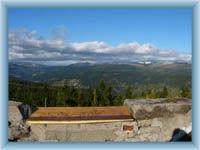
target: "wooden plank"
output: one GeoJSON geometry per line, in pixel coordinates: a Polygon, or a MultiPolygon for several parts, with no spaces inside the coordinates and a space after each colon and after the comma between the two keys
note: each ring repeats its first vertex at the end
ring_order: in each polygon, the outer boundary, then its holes
{"type": "Polygon", "coordinates": [[[28,122],[32,124],[35,123],[50,123],[48,124],[55,123],[66,123],[64,124],[71,123],[84,123],[93,122],[91,123],[98,122],[108,122],[133,120],[132,116],[131,116],[127,107],[125,106],[115,106],[111,107],[41,107],[35,112],[34,112],[28,120],[28,122]]]}

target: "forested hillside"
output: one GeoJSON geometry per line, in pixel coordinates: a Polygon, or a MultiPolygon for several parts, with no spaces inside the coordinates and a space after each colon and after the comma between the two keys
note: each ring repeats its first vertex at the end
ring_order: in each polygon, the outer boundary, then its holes
{"type": "Polygon", "coordinates": [[[64,86],[52,86],[47,84],[41,83],[36,83],[21,81],[17,80],[13,78],[10,78],[9,83],[9,100],[20,101],[30,105],[32,107],[41,107],[45,106],[111,106],[122,105],[125,99],[138,98],[174,98],[191,97],[191,89],[190,85],[186,85],[179,89],[174,87],[159,84],[155,84],[139,86],[130,86],[126,85],[120,90],[111,83],[106,82],[102,80],[99,83],[96,88],[88,87],[74,86],[65,82],[64,86]]]}
{"type": "Polygon", "coordinates": [[[150,65],[132,64],[91,64],[87,63],[79,64],[74,64],[67,66],[48,66],[36,64],[26,63],[9,63],[9,75],[17,78],[21,80],[29,81],[34,82],[41,82],[46,83],[50,85],[63,85],[63,82],[71,80],[75,81],[86,87],[91,87],[95,88],[99,83],[102,79],[106,82],[111,82],[117,88],[125,87],[126,85],[133,86],[138,86],[156,84],[160,84],[173,87],[180,88],[187,84],[191,85],[191,64],[154,64],[150,65]]]}

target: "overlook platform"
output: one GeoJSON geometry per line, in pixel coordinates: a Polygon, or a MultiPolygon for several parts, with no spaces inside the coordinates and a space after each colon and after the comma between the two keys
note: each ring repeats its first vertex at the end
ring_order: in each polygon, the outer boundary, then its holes
{"type": "Polygon", "coordinates": [[[181,132],[180,136],[190,134],[192,130],[192,99],[128,99],[124,101],[124,106],[108,107],[41,107],[31,115],[27,121],[30,126],[32,137],[38,141],[100,141],[131,141],[135,142],[142,141],[173,141],[180,137],[179,134],[181,132]]]}
{"type": "Polygon", "coordinates": [[[133,118],[129,112],[128,107],[124,106],[116,106],[114,107],[39,107],[39,109],[31,115],[31,117],[26,121],[30,124],[71,124],[90,123],[97,123],[116,122],[120,122],[133,121],[133,118]]]}

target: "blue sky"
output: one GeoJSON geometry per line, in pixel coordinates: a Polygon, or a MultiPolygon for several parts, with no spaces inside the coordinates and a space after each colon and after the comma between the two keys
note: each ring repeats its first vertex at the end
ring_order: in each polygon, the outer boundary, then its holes
{"type": "MultiPolygon", "coordinates": [[[[137,42],[141,46],[152,46],[157,49],[165,49],[179,53],[186,53],[191,54],[192,26],[192,8],[118,8],[86,8],[40,9],[31,9],[13,8],[8,10],[8,23],[10,32],[13,29],[17,30],[24,29],[28,32],[37,31],[37,38],[34,34],[34,38],[39,39],[52,39],[60,36],[65,43],[82,43],[82,45],[78,45],[79,49],[85,42],[93,42],[96,41],[97,46],[92,48],[98,48],[103,46],[99,42],[104,42],[109,48],[119,46],[120,44],[137,42]]],[[[88,43],[85,45],[88,46],[88,43]]]]}

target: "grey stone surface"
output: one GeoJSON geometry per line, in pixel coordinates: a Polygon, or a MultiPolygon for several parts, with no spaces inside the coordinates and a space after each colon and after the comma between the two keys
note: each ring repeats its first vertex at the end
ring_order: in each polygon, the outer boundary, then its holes
{"type": "Polygon", "coordinates": [[[18,106],[16,106],[12,105],[14,106],[9,106],[9,110],[8,108],[9,112],[8,117],[8,121],[12,124],[20,124],[18,123],[22,122],[22,116],[18,108],[18,106]]]}
{"type": "Polygon", "coordinates": [[[127,138],[131,138],[136,134],[137,128],[136,123],[134,122],[114,122],[112,123],[100,123],[82,124],[78,124],[54,125],[38,125],[40,124],[31,125],[31,128],[32,132],[39,142],[40,141],[90,141],[122,141],[126,139],[127,138]],[[123,125],[134,125],[134,130],[132,131],[123,131],[123,125]]]}
{"type": "Polygon", "coordinates": [[[28,137],[30,132],[29,129],[30,128],[22,123],[20,123],[22,124],[14,125],[9,126],[8,131],[8,140],[11,141],[17,141],[22,138],[24,137],[28,137]]]}
{"type": "MultiPolygon", "coordinates": [[[[127,100],[125,101],[125,105],[129,107],[130,112],[136,120],[138,124],[138,131],[136,135],[132,138],[128,138],[124,141],[169,141],[172,137],[175,130],[178,129],[188,130],[189,127],[191,127],[192,120],[191,99],[174,100],[174,99],[170,100],[170,99],[141,99],[137,100],[127,100]]],[[[191,129],[187,132],[191,131],[191,129]]]]}
{"type": "Polygon", "coordinates": [[[130,112],[136,120],[142,120],[154,118],[163,117],[172,117],[177,114],[184,114],[191,110],[191,107],[192,103],[191,99],[137,99],[131,100],[133,99],[127,99],[126,101],[125,99],[124,105],[128,106],[130,111],[130,112]]]}
{"type": "Polygon", "coordinates": [[[187,112],[189,113],[183,114],[176,114],[175,116],[171,117],[164,117],[156,118],[145,120],[139,120],[138,123],[138,129],[139,127],[137,134],[134,138],[131,139],[131,141],[136,141],[140,140],[149,141],[170,141],[170,140],[173,136],[175,130],[178,129],[183,130],[188,133],[191,132],[192,120],[191,111],[187,112]],[[153,135],[155,136],[150,136],[153,135]]]}
{"type": "Polygon", "coordinates": [[[62,141],[66,141],[66,127],[68,126],[64,125],[55,125],[57,126],[53,125],[47,125],[46,130],[45,128],[45,132],[46,136],[45,139],[52,140],[62,141]]]}
{"type": "Polygon", "coordinates": [[[80,130],[82,131],[70,132],[70,131],[66,134],[68,134],[67,139],[67,141],[80,141],[78,142],[87,141],[111,141],[116,138],[116,135],[114,135],[112,130],[94,130],[86,131],[80,130]]]}
{"type": "Polygon", "coordinates": [[[19,108],[22,104],[21,102],[9,101],[8,110],[8,140],[11,141],[25,141],[30,140],[32,141],[33,139],[30,134],[30,127],[24,122],[23,117],[21,113],[19,108]]]}
{"type": "Polygon", "coordinates": [[[153,118],[151,122],[151,126],[154,127],[158,127],[162,128],[163,124],[160,118],[153,118]]]}
{"type": "Polygon", "coordinates": [[[20,138],[21,134],[22,131],[20,127],[23,123],[22,118],[22,116],[18,108],[18,104],[19,105],[22,103],[11,101],[9,101],[8,112],[9,110],[8,115],[8,120],[9,124],[8,131],[8,138],[10,141],[14,141],[20,138]]]}
{"type": "Polygon", "coordinates": [[[152,120],[138,120],[137,123],[138,123],[138,127],[146,127],[151,126],[152,122],[152,120]]]}
{"type": "Polygon", "coordinates": [[[149,126],[151,127],[143,127],[139,129],[138,134],[153,133],[151,134],[155,133],[159,133],[161,131],[160,127],[153,127],[149,126]]]}
{"type": "Polygon", "coordinates": [[[178,114],[175,116],[171,118],[160,118],[161,122],[162,122],[162,126],[160,135],[160,139],[158,140],[163,141],[168,141],[172,138],[174,130],[177,129],[189,128],[187,127],[190,126],[191,126],[192,122],[192,118],[191,111],[187,112],[189,113],[183,114],[178,114]]]}
{"type": "Polygon", "coordinates": [[[46,125],[42,124],[36,124],[31,126],[31,131],[34,136],[37,140],[38,141],[42,141],[46,140],[46,125]]]}
{"type": "Polygon", "coordinates": [[[12,101],[8,101],[8,105],[11,106],[18,106],[22,104],[22,102],[12,101]]]}

